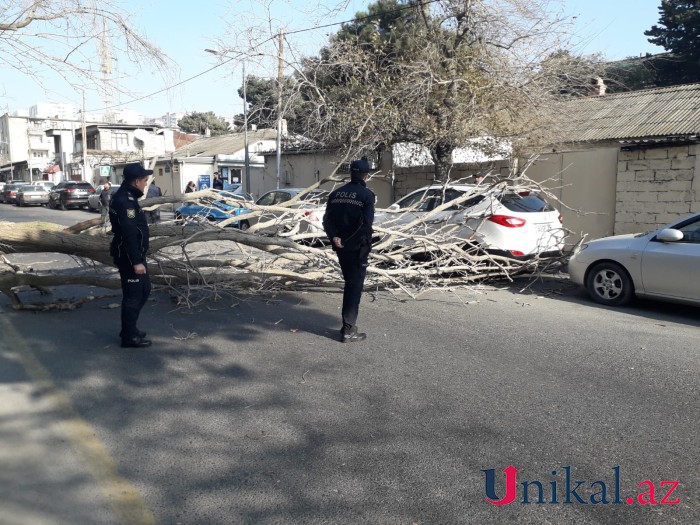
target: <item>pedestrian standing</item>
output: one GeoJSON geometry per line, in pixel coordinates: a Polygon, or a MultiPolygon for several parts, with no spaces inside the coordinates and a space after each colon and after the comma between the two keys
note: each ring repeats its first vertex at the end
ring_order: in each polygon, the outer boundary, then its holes
{"type": "Polygon", "coordinates": [[[151,285],[147,267],[146,256],[149,246],[149,230],[145,214],[139,206],[138,199],[143,196],[149,176],[154,171],[145,169],[139,162],[125,165],[123,175],[124,181],[112,197],[109,209],[109,215],[114,235],[110,247],[110,253],[120,274],[123,297],[121,307],[121,346],[128,348],[139,348],[151,346],[151,341],[145,338],[146,334],[137,328],[138,317],[150,294],[151,285]]]}
{"type": "Polygon", "coordinates": [[[102,189],[100,193],[99,199],[101,216],[103,225],[107,221],[109,213],[109,206],[111,198],[111,183],[108,181],[103,184],[102,189]]]}
{"type": "MultiPolygon", "coordinates": [[[[150,199],[162,196],[162,192],[159,186],[158,187],[154,179],[149,186],[147,191],[146,198],[150,199]]],[[[147,216],[150,224],[154,224],[160,220],[160,208],[155,209],[147,212],[147,216]]]]}
{"type": "Polygon", "coordinates": [[[189,193],[197,191],[196,190],[195,182],[191,181],[186,185],[185,192],[185,193],[189,193]]]}
{"type": "Polygon", "coordinates": [[[213,179],[212,188],[216,190],[223,190],[223,183],[222,178],[221,180],[219,174],[220,173],[216,172],[213,175],[213,179]]]}
{"type": "Polygon", "coordinates": [[[363,159],[350,162],[351,181],[343,186],[333,191],[329,196],[323,220],[324,229],[337,255],[345,283],[344,287],[342,307],[342,324],[340,341],[344,343],[366,340],[366,334],[357,332],[357,321],[361,296],[363,289],[372,241],[372,227],[374,216],[375,194],[365,186],[370,170],[368,161],[363,159]]]}

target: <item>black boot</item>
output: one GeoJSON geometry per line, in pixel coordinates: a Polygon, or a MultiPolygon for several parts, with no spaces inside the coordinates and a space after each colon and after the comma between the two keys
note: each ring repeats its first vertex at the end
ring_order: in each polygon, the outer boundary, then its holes
{"type": "Polygon", "coordinates": [[[121,347],[126,348],[143,348],[151,346],[152,342],[149,340],[139,336],[127,339],[122,339],[121,347]]]}
{"type": "Polygon", "coordinates": [[[341,332],[340,342],[345,343],[364,341],[367,337],[367,333],[358,333],[356,329],[348,333],[341,332]]]}

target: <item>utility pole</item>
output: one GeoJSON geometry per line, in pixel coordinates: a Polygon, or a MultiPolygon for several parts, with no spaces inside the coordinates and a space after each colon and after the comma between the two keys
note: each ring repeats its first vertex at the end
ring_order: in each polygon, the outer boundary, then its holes
{"type": "Polygon", "coordinates": [[[244,106],[243,110],[244,120],[244,153],[245,175],[245,182],[244,191],[252,195],[251,187],[250,172],[249,147],[248,138],[247,100],[247,96],[246,89],[247,83],[245,61],[244,59],[242,62],[243,88],[243,100],[244,106]]]}
{"type": "Polygon", "coordinates": [[[282,117],[282,92],[283,70],[283,30],[280,28],[279,37],[279,50],[278,73],[278,92],[277,111],[278,115],[277,124],[276,151],[276,176],[277,190],[280,186],[281,156],[282,117]]]}
{"type": "Polygon", "coordinates": [[[92,174],[88,174],[87,151],[87,144],[85,112],[85,94],[83,90],[82,99],[81,124],[82,142],[82,153],[83,171],[83,175],[82,180],[88,181],[92,183],[94,182],[92,179],[92,174]]]}

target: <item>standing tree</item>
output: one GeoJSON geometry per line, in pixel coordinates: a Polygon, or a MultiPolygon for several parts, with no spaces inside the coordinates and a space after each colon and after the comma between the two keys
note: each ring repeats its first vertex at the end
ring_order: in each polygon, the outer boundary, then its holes
{"type": "Polygon", "coordinates": [[[214,112],[210,111],[205,113],[197,112],[190,113],[178,121],[178,126],[182,131],[190,133],[196,133],[202,135],[206,135],[208,131],[211,136],[223,135],[229,133],[229,128],[228,124],[223,122],[214,112]]]}
{"type": "MultiPolygon", "coordinates": [[[[249,75],[247,79],[246,98],[249,105],[248,117],[249,125],[254,125],[260,128],[275,128],[277,120],[278,89],[279,83],[277,79],[265,78],[249,75]]],[[[283,116],[287,121],[288,129],[293,132],[300,131],[297,127],[297,115],[300,109],[299,107],[300,99],[295,89],[295,80],[290,77],[284,77],[282,84],[283,116]]],[[[243,88],[239,87],[238,92],[239,96],[243,99],[243,88]]]]}
{"type": "Polygon", "coordinates": [[[647,54],[647,56],[639,57],[629,57],[623,60],[607,63],[605,70],[605,81],[608,88],[608,93],[617,93],[621,92],[652,88],[657,86],[658,78],[658,62],[665,59],[647,54]]]}
{"type": "Polygon", "coordinates": [[[659,84],[664,86],[685,83],[700,82],[700,0],[662,0],[659,9],[659,23],[643,33],[649,37],[649,42],[663,47],[672,54],[664,60],[657,60],[659,71],[659,84]]]}
{"type": "Polygon", "coordinates": [[[297,76],[304,99],[307,135],[329,146],[355,147],[356,151],[380,148],[401,142],[411,142],[425,146],[433,156],[436,180],[448,180],[454,150],[472,143],[473,139],[487,136],[510,140],[515,146],[529,139],[540,140],[546,133],[556,133],[551,125],[553,104],[564,93],[578,92],[589,84],[595,68],[581,68],[579,60],[555,60],[550,58],[556,50],[566,49],[567,25],[563,19],[551,15],[541,0],[474,0],[465,2],[409,0],[380,0],[369,6],[368,13],[358,13],[355,21],[345,24],[318,56],[303,61],[297,76]]]}
{"type": "Polygon", "coordinates": [[[114,82],[108,73],[112,59],[117,58],[138,68],[158,71],[166,79],[176,66],[152,43],[132,26],[133,16],[113,3],[77,0],[25,0],[21,1],[1,0],[0,5],[0,54],[2,61],[0,68],[18,71],[48,91],[48,86],[56,85],[55,77],[62,78],[70,86],[88,91],[98,86],[106,90],[132,95],[123,86],[114,82]]]}

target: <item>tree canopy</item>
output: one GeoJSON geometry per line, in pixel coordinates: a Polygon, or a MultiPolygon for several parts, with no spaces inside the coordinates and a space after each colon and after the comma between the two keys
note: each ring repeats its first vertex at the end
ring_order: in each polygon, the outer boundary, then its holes
{"type": "Polygon", "coordinates": [[[664,47],[671,55],[655,61],[656,65],[659,70],[657,84],[662,85],[669,85],[696,82],[700,81],[700,0],[662,0],[659,9],[659,21],[643,34],[649,37],[648,42],[664,47]]]}
{"type": "MultiPolygon", "coordinates": [[[[249,125],[256,125],[259,129],[266,128],[275,128],[278,115],[278,101],[279,83],[278,79],[263,78],[252,75],[247,75],[246,98],[248,106],[248,119],[249,125]]],[[[283,117],[287,120],[287,128],[293,132],[303,132],[298,128],[297,117],[300,99],[295,89],[296,81],[290,77],[283,77],[282,82],[283,117]]],[[[243,99],[243,88],[239,87],[238,92],[239,96],[243,99]]]]}
{"type": "Polygon", "coordinates": [[[540,0],[487,0],[468,2],[405,0],[379,0],[339,30],[317,56],[304,60],[297,76],[304,103],[305,128],[313,138],[326,145],[348,147],[353,144],[370,151],[400,142],[413,142],[427,147],[434,159],[436,180],[448,178],[453,149],[469,144],[475,138],[489,136],[509,139],[514,143],[530,138],[539,139],[547,130],[553,101],[562,96],[564,83],[568,92],[590,84],[591,69],[581,69],[577,61],[544,60],[556,51],[567,47],[568,26],[566,21],[544,9],[540,0]]]}
{"type": "Polygon", "coordinates": [[[208,131],[211,136],[216,136],[225,134],[229,132],[229,128],[228,124],[219,119],[213,111],[207,112],[193,112],[188,114],[178,121],[178,126],[182,131],[190,133],[196,133],[202,135],[206,135],[208,131]]]}

